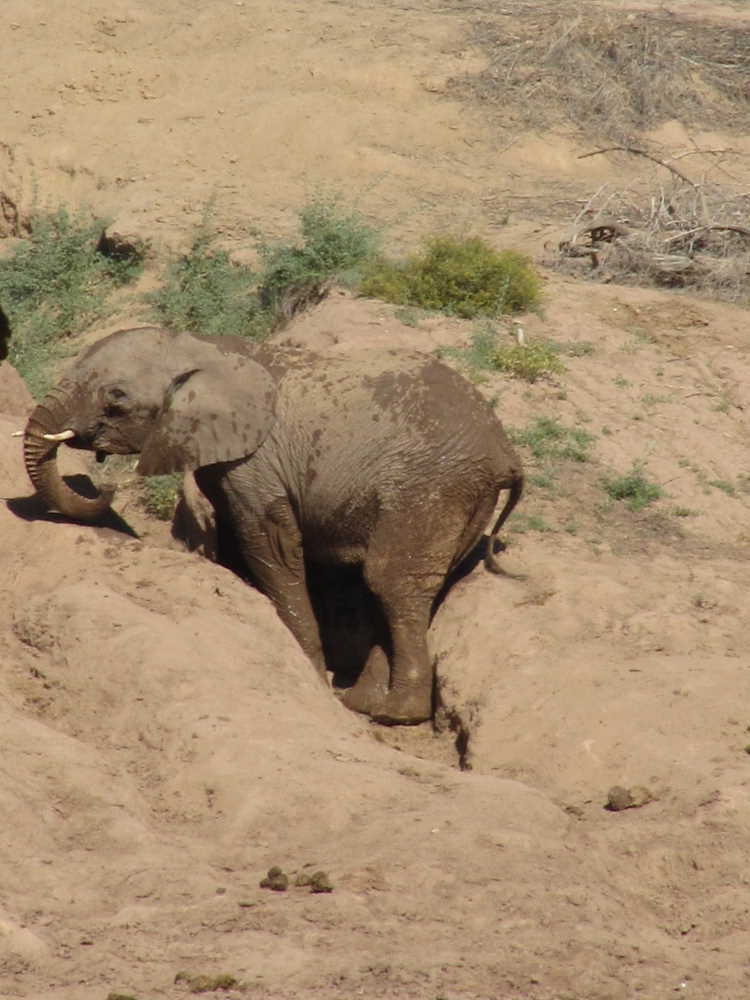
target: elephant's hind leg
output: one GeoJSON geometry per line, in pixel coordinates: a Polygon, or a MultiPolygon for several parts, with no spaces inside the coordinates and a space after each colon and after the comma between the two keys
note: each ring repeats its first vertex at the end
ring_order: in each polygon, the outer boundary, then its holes
{"type": "Polygon", "coordinates": [[[457,544],[464,527],[464,517],[451,517],[450,512],[440,512],[440,526],[435,523],[437,516],[405,525],[403,517],[393,517],[381,522],[366,557],[363,569],[365,579],[371,591],[379,600],[389,628],[391,649],[389,682],[387,690],[374,705],[373,691],[363,690],[362,697],[367,696],[368,703],[360,706],[356,686],[345,700],[349,707],[366,712],[378,721],[389,724],[416,724],[430,719],[433,714],[433,666],[427,643],[427,633],[433,601],[443,585],[446,574],[454,559],[457,544]],[[393,544],[400,534],[402,544],[393,544]]]}

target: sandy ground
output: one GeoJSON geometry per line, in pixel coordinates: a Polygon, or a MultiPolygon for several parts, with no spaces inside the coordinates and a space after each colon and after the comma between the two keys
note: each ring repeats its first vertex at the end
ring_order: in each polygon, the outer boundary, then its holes
{"type": "MultiPolygon", "coordinates": [[[[523,450],[532,484],[508,531],[507,578],[476,571],[453,588],[430,629],[441,703],[435,726],[385,730],[350,714],[322,686],[265,599],[224,570],[178,548],[163,526],[126,505],[119,510],[137,532],[70,525],[34,505],[14,431],[31,404],[7,363],[0,366],[0,607],[0,805],[0,997],[105,1000],[110,993],[169,1000],[191,995],[190,975],[231,974],[240,985],[216,996],[332,1000],[654,1000],[675,996],[736,1000],[750,991],[747,931],[750,908],[750,615],[745,601],[748,557],[750,345],[747,310],[664,292],[576,282],[546,271],[544,315],[524,318],[525,332],[573,346],[558,377],[530,385],[493,376],[481,386],[516,432],[543,415],[591,433],[588,460],[550,463],[523,450]],[[609,498],[601,483],[636,463],[665,493],[637,514],[609,498]],[[292,874],[326,870],[334,892],[262,890],[258,884],[272,864],[292,874]],[[629,789],[635,808],[604,809],[612,785],[629,789]]],[[[467,40],[472,11],[459,4],[198,2],[187,0],[46,3],[6,0],[0,172],[5,232],[35,203],[88,203],[164,247],[180,247],[211,197],[228,245],[243,255],[256,228],[284,236],[308,193],[343,189],[404,248],[429,229],[469,229],[542,258],[574,208],[613,173],[604,156],[577,162],[581,147],[569,136],[502,135],[488,116],[449,97],[447,80],[482,65],[467,40]]],[[[456,320],[414,316],[339,291],[281,335],[336,352],[353,343],[433,349],[466,343],[471,327],[456,320]]],[[[702,5],[712,16],[740,17],[741,8],[702,5]]]]}

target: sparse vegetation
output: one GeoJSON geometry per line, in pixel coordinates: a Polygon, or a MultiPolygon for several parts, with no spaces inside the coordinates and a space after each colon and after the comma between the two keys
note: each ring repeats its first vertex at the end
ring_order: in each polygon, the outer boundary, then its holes
{"type": "Polygon", "coordinates": [[[569,357],[573,358],[588,357],[595,353],[595,345],[589,341],[572,341],[559,345],[561,352],[569,357]]]}
{"type": "Polygon", "coordinates": [[[504,338],[493,323],[485,323],[473,332],[469,345],[465,348],[443,348],[441,355],[458,359],[476,378],[487,372],[500,372],[532,383],[542,378],[564,373],[565,368],[559,357],[559,348],[544,341],[533,341],[525,344],[507,343],[507,333],[504,338]]]}
{"type": "Polygon", "coordinates": [[[528,448],[536,460],[570,460],[583,463],[589,459],[588,451],[594,439],[591,433],[581,428],[567,428],[554,418],[539,417],[523,430],[513,430],[509,432],[513,443],[528,448]]]}
{"type": "Polygon", "coordinates": [[[735,497],[737,493],[736,487],[729,481],[718,479],[708,481],[708,485],[723,492],[728,496],[735,497]]]}
{"type": "Polygon", "coordinates": [[[413,307],[407,306],[403,306],[394,310],[394,316],[398,321],[404,325],[412,327],[418,327],[423,315],[423,311],[413,307]]]}
{"type": "Polygon", "coordinates": [[[176,973],[174,983],[186,985],[190,992],[196,994],[237,989],[244,989],[235,976],[226,973],[217,975],[193,974],[184,971],[176,973]]]}
{"type": "Polygon", "coordinates": [[[511,344],[497,345],[492,360],[492,365],[495,370],[532,383],[542,378],[565,372],[565,367],[558,357],[558,353],[543,341],[532,341],[526,344],[511,344]]]}
{"type": "Polygon", "coordinates": [[[672,508],[671,512],[675,517],[684,518],[694,516],[698,513],[697,511],[688,507],[676,505],[672,508]]]}
{"type": "Polygon", "coordinates": [[[482,239],[474,237],[437,236],[427,240],[422,252],[401,261],[388,260],[382,257],[375,260],[366,272],[360,285],[360,293],[405,306],[415,306],[465,318],[488,317],[517,313],[538,308],[541,301],[541,282],[529,259],[514,251],[497,251],[482,239]]]}
{"type": "Polygon", "coordinates": [[[528,532],[535,531],[541,533],[547,533],[554,532],[555,529],[547,523],[541,515],[531,514],[521,512],[517,512],[509,523],[509,531],[521,534],[528,532]]]}
{"type": "Polygon", "coordinates": [[[630,471],[620,476],[608,477],[603,482],[603,487],[606,493],[614,500],[623,501],[630,510],[636,512],[663,496],[663,490],[659,485],[648,480],[645,476],[643,463],[635,462],[630,471]]]}
{"type": "Polygon", "coordinates": [[[658,405],[672,402],[671,397],[664,395],[650,393],[646,393],[641,399],[641,401],[645,407],[650,408],[658,405]]]}
{"type": "Polygon", "coordinates": [[[170,327],[212,335],[232,334],[261,339],[306,303],[320,301],[330,279],[354,268],[373,252],[375,233],[356,213],[343,213],[334,201],[314,200],[301,210],[302,244],[298,245],[261,242],[259,248],[262,265],[259,271],[233,261],[227,251],[217,247],[218,235],[210,221],[210,204],[194,236],[190,250],[169,264],[163,286],[148,297],[161,322],[170,327]]]}
{"type": "Polygon", "coordinates": [[[195,234],[189,251],[169,264],[162,286],[147,296],[160,322],[168,327],[212,335],[232,334],[253,337],[263,336],[270,327],[270,318],[260,305],[257,297],[258,275],[250,268],[232,261],[228,253],[216,246],[217,235],[205,217],[195,234]]]}
{"type": "Polygon", "coordinates": [[[66,352],[65,339],[83,330],[106,314],[108,297],[118,287],[134,279],[139,272],[141,263],[138,259],[117,260],[109,258],[96,248],[106,222],[81,211],[75,214],[62,207],[53,212],[32,215],[30,236],[18,242],[9,256],[0,259],[0,299],[10,318],[13,333],[8,357],[25,379],[33,395],[38,397],[44,393],[52,381],[52,367],[66,352]]]}
{"type": "Polygon", "coordinates": [[[530,486],[546,490],[552,490],[555,485],[555,476],[549,468],[539,473],[533,473],[527,476],[527,481],[530,486]]]}
{"type": "Polygon", "coordinates": [[[374,254],[377,242],[376,232],[358,212],[343,209],[335,199],[316,198],[306,205],[300,213],[302,244],[298,245],[263,243],[259,247],[263,265],[260,281],[260,298],[265,307],[276,313],[289,290],[314,286],[340,276],[352,278],[354,271],[374,254]]]}
{"type": "Polygon", "coordinates": [[[143,505],[149,513],[161,520],[171,520],[179,498],[183,475],[177,472],[172,474],[144,477],[142,484],[143,505]]]}

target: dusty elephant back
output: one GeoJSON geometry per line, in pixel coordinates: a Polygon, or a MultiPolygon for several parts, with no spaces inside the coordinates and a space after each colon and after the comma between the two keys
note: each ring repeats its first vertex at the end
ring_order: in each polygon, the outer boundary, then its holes
{"type": "Polygon", "coordinates": [[[469,382],[435,358],[414,351],[354,352],[347,357],[293,354],[293,364],[285,366],[286,348],[261,361],[272,374],[277,373],[279,390],[278,417],[287,443],[276,440],[274,446],[285,458],[297,508],[304,524],[316,523],[319,511],[334,511],[334,517],[351,520],[351,511],[358,508],[368,520],[377,508],[412,509],[455,503],[467,510],[492,493],[495,497],[508,478],[520,472],[520,462],[493,410],[469,382]]]}

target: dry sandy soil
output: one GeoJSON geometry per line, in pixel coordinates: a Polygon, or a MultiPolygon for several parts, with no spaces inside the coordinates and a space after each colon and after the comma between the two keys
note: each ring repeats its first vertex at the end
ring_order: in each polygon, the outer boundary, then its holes
{"type": "MultiPolygon", "coordinates": [[[[31,403],[7,362],[0,367],[0,607],[0,805],[0,997],[105,1000],[109,994],[176,1000],[200,984],[183,975],[231,974],[241,986],[218,992],[226,997],[423,1000],[654,1000],[676,996],[736,1000],[750,992],[750,615],[746,601],[749,491],[750,333],[747,310],[665,292],[577,282],[546,271],[544,316],[524,319],[525,331],[575,346],[561,376],[530,385],[494,376],[483,384],[508,426],[520,431],[542,415],[592,434],[588,461],[543,462],[524,450],[533,482],[508,531],[507,578],[476,570],[452,590],[430,629],[441,703],[436,725],[386,731],[349,713],[315,681],[309,665],[264,598],[223,569],[183,550],[133,505],[118,508],[136,532],[69,525],[35,506],[12,431],[22,424],[31,403]],[[601,482],[638,462],[665,495],[638,513],[609,498],[601,482]],[[326,870],[334,892],[269,892],[258,883],[272,864],[292,873],[326,870]],[[612,785],[633,790],[635,808],[603,808],[612,785]]],[[[164,247],[181,247],[211,196],[229,246],[243,254],[255,229],[285,235],[308,192],[345,190],[405,248],[431,228],[468,229],[542,258],[570,214],[601,183],[644,165],[575,155],[583,148],[571,135],[504,135],[490,116],[449,96],[448,78],[482,68],[483,55],[467,42],[475,8],[443,2],[115,0],[54,5],[36,0],[5,0],[0,167],[7,230],[33,200],[89,204],[164,247]]],[[[394,308],[338,292],[282,334],[336,352],[356,343],[436,347],[467,343],[469,325],[433,316],[405,326],[394,308]]],[[[690,5],[693,14],[739,19],[742,5],[690,5]]],[[[697,138],[745,149],[738,135],[697,138]]],[[[665,130],[678,146],[688,132],[673,122],[665,130]]]]}

